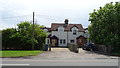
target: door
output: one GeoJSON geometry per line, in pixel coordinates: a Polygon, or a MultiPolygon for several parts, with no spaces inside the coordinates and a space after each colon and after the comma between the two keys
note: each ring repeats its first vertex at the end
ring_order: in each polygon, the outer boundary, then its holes
{"type": "Polygon", "coordinates": [[[52,46],[57,46],[57,39],[52,39],[52,46]]]}
{"type": "Polygon", "coordinates": [[[77,42],[78,46],[82,47],[83,46],[85,42],[84,38],[81,38],[77,39],[77,42]]]}

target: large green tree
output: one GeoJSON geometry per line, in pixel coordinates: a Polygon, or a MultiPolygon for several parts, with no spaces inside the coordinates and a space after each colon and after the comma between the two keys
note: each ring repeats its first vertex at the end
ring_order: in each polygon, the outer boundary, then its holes
{"type": "MultiPolygon", "coordinates": [[[[16,25],[18,25],[18,31],[22,37],[22,39],[20,40],[25,41],[21,44],[28,46],[26,47],[30,46],[28,47],[31,48],[32,44],[36,45],[33,47],[38,48],[36,46],[38,45],[43,45],[43,44],[45,41],[46,33],[42,31],[44,30],[40,29],[44,27],[37,24],[34,24],[34,39],[33,37],[33,33],[32,35],[33,31],[33,24],[29,23],[31,22],[24,21],[26,22],[21,22],[21,23],[16,25]],[[31,45],[28,45],[29,43],[31,45]]],[[[41,46],[41,47],[42,47],[43,46],[41,46]]]]}
{"type": "Polygon", "coordinates": [[[2,32],[2,36],[3,34],[2,38],[3,44],[3,48],[7,49],[6,48],[22,49],[32,49],[33,47],[33,43],[34,45],[34,49],[40,49],[41,48],[42,50],[42,46],[45,42],[46,33],[40,28],[42,28],[44,27],[37,24],[34,25],[34,38],[33,36],[32,32],[33,34],[33,24],[29,23],[31,22],[26,21],[24,22],[20,22],[22,23],[17,24],[18,28],[14,28],[4,29],[2,32]]]}
{"type": "Polygon", "coordinates": [[[112,2],[107,4],[103,7],[101,7],[97,10],[94,10],[94,12],[90,13],[89,21],[91,22],[88,31],[89,29],[90,38],[93,42],[99,44],[103,44],[107,46],[112,46],[112,48],[115,48],[113,49],[118,50],[119,47],[120,49],[120,2],[117,2],[115,3],[112,2]]]}

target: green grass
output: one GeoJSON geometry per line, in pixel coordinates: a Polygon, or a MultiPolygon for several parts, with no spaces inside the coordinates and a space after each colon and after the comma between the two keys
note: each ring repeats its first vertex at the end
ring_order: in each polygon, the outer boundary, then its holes
{"type": "Polygon", "coordinates": [[[5,51],[0,51],[0,57],[20,57],[31,56],[35,56],[43,52],[43,51],[36,50],[32,51],[26,51],[22,50],[24,51],[20,50],[22,51],[18,50],[13,51],[15,50],[7,50],[5,51]]]}

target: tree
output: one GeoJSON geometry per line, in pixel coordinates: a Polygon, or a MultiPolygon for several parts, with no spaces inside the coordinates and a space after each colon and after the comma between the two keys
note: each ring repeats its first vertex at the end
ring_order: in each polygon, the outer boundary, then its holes
{"type": "Polygon", "coordinates": [[[119,28],[120,24],[120,2],[116,2],[114,5],[112,1],[111,3],[106,4],[104,7],[100,7],[98,10],[94,10],[92,14],[91,12],[90,15],[89,20],[91,23],[88,29],[89,30],[90,38],[90,39],[97,44],[103,44],[107,46],[110,46],[116,50],[118,50],[119,47],[120,49],[120,26],[119,28]]]}
{"type": "Polygon", "coordinates": [[[36,49],[40,49],[40,46],[42,50],[42,45],[46,42],[44,41],[46,36],[46,35],[45,31],[44,33],[42,29],[39,29],[44,27],[37,24],[35,24],[34,34],[35,32],[34,37],[33,39],[32,34],[32,28],[33,30],[32,26],[33,26],[30,22],[24,21],[26,22],[22,22],[16,25],[19,27],[17,29],[13,28],[4,29],[2,32],[3,37],[2,35],[3,40],[2,38],[3,44],[3,48],[6,48],[4,49],[8,48],[12,49],[10,48],[17,49],[32,49],[32,45],[34,42],[35,48],[36,49]]]}
{"type": "Polygon", "coordinates": [[[34,24],[34,38],[32,37],[33,35],[32,34],[33,28],[33,24],[29,23],[31,22],[24,21],[26,22],[21,22],[21,23],[16,25],[18,25],[18,30],[22,36],[22,38],[23,42],[24,40],[23,45],[30,46],[28,47],[31,48],[33,43],[34,43],[36,49],[37,47],[38,49],[38,45],[41,45],[42,48],[43,43],[45,43],[45,41],[44,41],[46,36],[46,35],[45,31],[44,33],[42,29],[39,29],[44,27],[37,24],[34,24]],[[41,40],[40,41],[40,39],[41,39],[41,40]],[[43,42],[40,42],[41,41],[43,42]],[[29,44],[30,45],[28,45],[28,44],[29,44]]]}
{"type": "Polygon", "coordinates": [[[12,28],[10,28],[2,30],[2,48],[6,48],[5,49],[14,47],[14,44],[12,43],[14,43],[12,38],[11,37],[15,32],[16,34],[16,29],[12,28]]]}

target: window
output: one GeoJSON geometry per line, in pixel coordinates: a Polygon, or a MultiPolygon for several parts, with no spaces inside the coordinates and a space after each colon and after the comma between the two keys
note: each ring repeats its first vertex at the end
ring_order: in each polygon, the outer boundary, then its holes
{"type": "Polygon", "coordinates": [[[63,32],[63,29],[59,29],[60,32],[63,32]]]}
{"type": "Polygon", "coordinates": [[[74,43],[74,40],[70,40],[71,43],[74,43]]]}
{"type": "Polygon", "coordinates": [[[65,38],[64,40],[63,38],[63,44],[67,43],[66,42],[65,38]]]}
{"type": "Polygon", "coordinates": [[[66,42],[66,40],[64,39],[60,39],[60,44],[65,44],[66,42]]]}
{"type": "Polygon", "coordinates": [[[48,38],[47,41],[48,45],[50,42],[50,40],[48,38]]]}
{"type": "Polygon", "coordinates": [[[62,44],[62,39],[60,39],[60,44],[62,44]]]}
{"type": "Polygon", "coordinates": [[[64,29],[61,25],[58,29],[59,32],[64,32],[64,29]]]}
{"type": "Polygon", "coordinates": [[[75,30],[73,30],[73,35],[76,35],[77,31],[75,30]]]}

